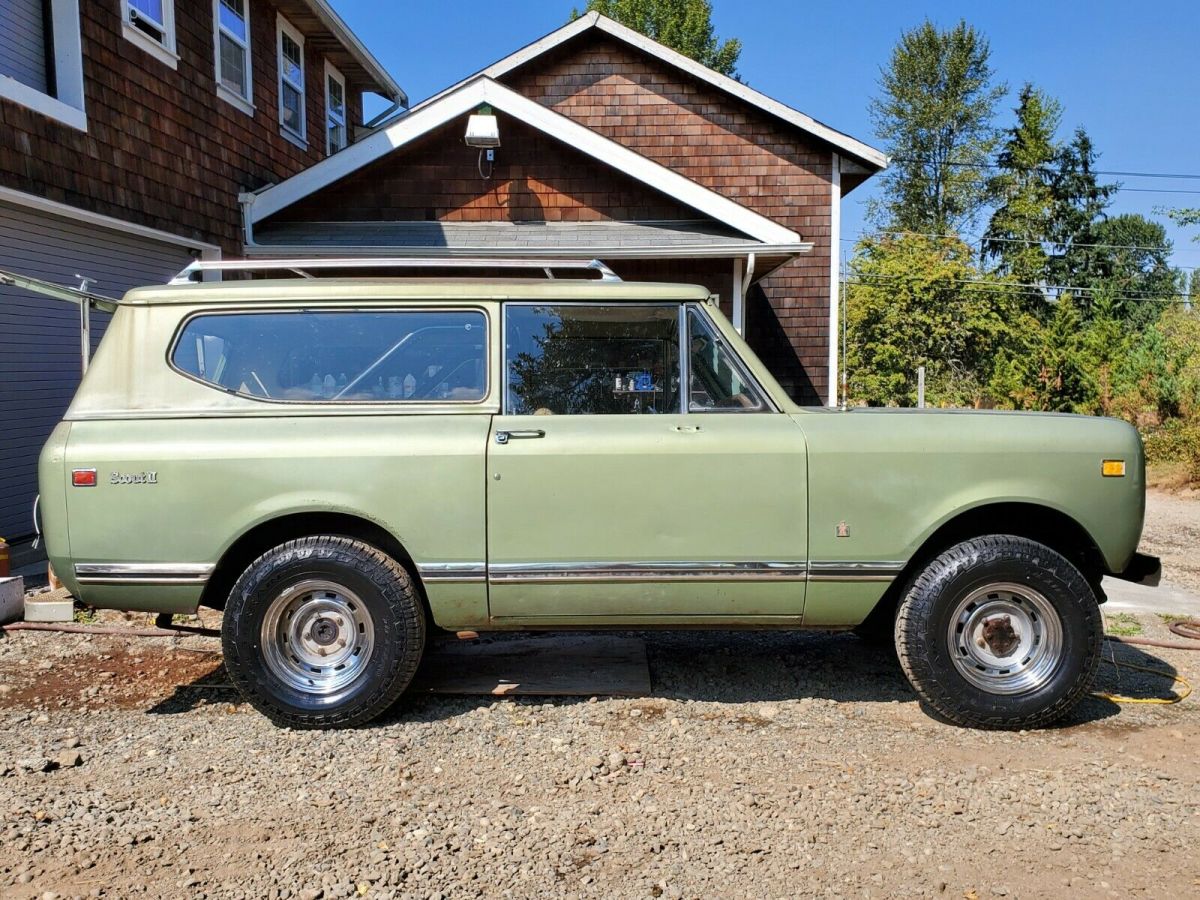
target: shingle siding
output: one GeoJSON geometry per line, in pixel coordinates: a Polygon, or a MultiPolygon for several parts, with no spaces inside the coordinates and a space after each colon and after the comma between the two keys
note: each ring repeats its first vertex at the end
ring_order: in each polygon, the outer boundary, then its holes
{"type": "MultiPolygon", "coordinates": [[[[325,157],[324,59],[306,44],[306,113],[309,146],[304,151],[280,135],[277,104],[276,8],[259,0],[250,3],[251,53],[255,114],[253,118],[216,95],[212,0],[175,0],[178,69],[174,71],[122,35],[120,0],[90,0],[80,4],[87,129],[86,134],[10,101],[0,99],[0,185],[187,237],[220,245],[230,255],[240,255],[242,242],[237,194],[288,177],[325,157]]],[[[361,108],[361,92],[348,89],[350,106],[356,114],[361,108]]]]}

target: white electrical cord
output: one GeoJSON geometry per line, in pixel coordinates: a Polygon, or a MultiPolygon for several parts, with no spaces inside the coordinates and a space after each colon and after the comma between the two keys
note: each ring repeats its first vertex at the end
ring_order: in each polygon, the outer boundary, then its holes
{"type": "Polygon", "coordinates": [[[483,169],[484,157],[487,149],[480,149],[477,166],[480,176],[483,180],[490,180],[494,171],[494,161],[490,162],[487,173],[485,174],[483,169]]]}

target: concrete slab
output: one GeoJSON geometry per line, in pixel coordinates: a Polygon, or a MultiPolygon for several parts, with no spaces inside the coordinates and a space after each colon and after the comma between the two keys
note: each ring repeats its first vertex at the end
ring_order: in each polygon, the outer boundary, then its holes
{"type": "Polygon", "coordinates": [[[1109,599],[1101,608],[1106,612],[1120,612],[1152,614],[1190,615],[1200,617],[1200,597],[1180,587],[1164,581],[1158,587],[1148,587],[1113,578],[1105,578],[1102,585],[1109,599]]]}
{"type": "Polygon", "coordinates": [[[24,620],[31,622],[72,622],[74,615],[74,603],[71,597],[48,592],[47,593],[31,595],[25,599],[24,620]]]}
{"type": "Polygon", "coordinates": [[[22,620],[24,612],[24,578],[17,576],[0,578],[0,625],[22,620]]]}
{"type": "Polygon", "coordinates": [[[651,687],[646,648],[643,640],[605,635],[549,634],[532,636],[487,635],[478,640],[442,642],[432,645],[414,681],[413,690],[432,693],[476,695],[647,696],[651,687]]]}

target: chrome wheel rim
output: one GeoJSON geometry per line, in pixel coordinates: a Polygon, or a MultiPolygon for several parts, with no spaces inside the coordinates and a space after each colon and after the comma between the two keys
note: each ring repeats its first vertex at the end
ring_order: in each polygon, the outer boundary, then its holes
{"type": "Polygon", "coordinates": [[[373,620],[359,597],[342,585],[324,580],[306,580],[289,587],[271,602],[261,626],[261,644],[267,669],[290,688],[309,694],[324,696],[341,691],[364,672],[372,654],[374,643],[373,620]]]}
{"type": "Polygon", "coordinates": [[[1010,583],[996,583],[973,590],[959,602],[951,618],[948,631],[948,642],[955,668],[972,685],[993,694],[1012,695],[1032,692],[1044,686],[1053,678],[1063,657],[1063,629],[1059,615],[1043,595],[1027,586],[1010,583]]]}

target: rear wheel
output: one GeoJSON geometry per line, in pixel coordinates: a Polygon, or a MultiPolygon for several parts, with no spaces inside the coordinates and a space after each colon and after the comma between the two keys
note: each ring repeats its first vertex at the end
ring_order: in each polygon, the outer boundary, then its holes
{"type": "Polygon", "coordinates": [[[936,712],[954,723],[981,728],[1025,728],[1046,725],[1064,716],[1089,689],[1101,656],[1102,623],[1094,592],[1082,574],[1064,557],[1045,546],[1020,537],[999,535],[973,539],[951,548],[932,561],[912,582],[902,600],[895,625],[896,648],[905,674],[923,701],[936,712]]]}
{"type": "Polygon", "coordinates": [[[237,581],[226,604],[222,637],[226,669],[249,703],[279,724],[299,728],[346,727],[365,723],[386,710],[408,686],[419,664],[425,640],[425,616],[410,577],[400,564],[373,546],[343,536],[313,536],[282,544],[255,560],[237,581]]]}

